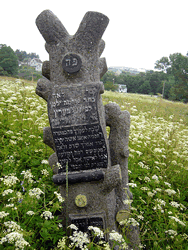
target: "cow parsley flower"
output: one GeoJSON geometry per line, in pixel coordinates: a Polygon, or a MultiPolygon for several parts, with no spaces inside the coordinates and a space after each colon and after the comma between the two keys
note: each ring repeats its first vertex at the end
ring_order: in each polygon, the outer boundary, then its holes
{"type": "Polygon", "coordinates": [[[130,204],[134,201],[133,200],[127,199],[122,202],[126,205],[127,204],[128,205],[132,205],[130,204]]]}
{"type": "Polygon", "coordinates": [[[31,211],[29,211],[25,214],[30,215],[31,215],[31,216],[35,214],[35,212],[31,211]]]}
{"type": "Polygon", "coordinates": [[[41,172],[46,178],[49,174],[49,173],[46,169],[42,169],[44,170],[41,170],[41,172]]]}
{"type": "Polygon", "coordinates": [[[117,232],[113,230],[111,231],[113,232],[109,233],[110,238],[109,236],[109,239],[120,243],[124,242],[124,240],[122,236],[122,235],[117,232]]]}
{"type": "Polygon", "coordinates": [[[78,230],[78,227],[76,225],[72,224],[67,227],[73,230],[78,230]]]}
{"type": "Polygon", "coordinates": [[[89,230],[93,230],[96,237],[97,236],[101,238],[105,237],[104,236],[104,233],[99,229],[101,228],[90,226],[88,228],[89,230]]]}
{"type": "Polygon", "coordinates": [[[171,189],[166,189],[165,192],[168,193],[169,196],[176,194],[176,191],[175,191],[171,189]]]}
{"type": "Polygon", "coordinates": [[[15,248],[16,247],[15,249],[20,249],[22,250],[26,247],[24,246],[30,246],[30,244],[26,241],[25,240],[23,237],[23,234],[22,234],[18,232],[12,232],[8,234],[5,237],[1,238],[0,243],[1,244],[5,243],[6,242],[10,243],[11,244],[15,244],[15,248]]]}
{"type": "Polygon", "coordinates": [[[57,249],[58,247],[60,250],[64,250],[66,246],[66,244],[67,236],[64,236],[63,238],[58,241],[57,249]]]}
{"type": "Polygon", "coordinates": [[[171,184],[167,182],[165,182],[163,183],[169,187],[171,187],[171,184]]]}
{"type": "Polygon", "coordinates": [[[153,193],[149,191],[148,193],[147,191],[147,195],[150,197],[152,197],[156,194],[154,193],[153,193]]]}
{"type": "Polygon", "coordinates": [[[157,175],[153,175],[152,178],[152,179],[157,180],[158,180],[158,176],[157,175]]]}
{"type": "Polygon", "coordinates": [[[177,232],[174,230],[168,230],[164,232],[167,234],[169,234],[172,239],[177,235],[177,232]]]}
{"type": "Polygon", "coordinates": [[[173,216],[170,216],[168,217],[174,220],[181,225],[186,226],[186,224],[179,220],[177,217],[173,216]]]}
{"type": "Polygon", "coordinates": [[[20,224],[19,226],[16,222],[12,221],[6,221],[8,222],[4,222],[4,224],[8,229],[5,231],[9,232],[18,231],[23,231],[23,229],[21,229],[20,224]]]}
{"type": "Polygon", "coordinates": [[[174,207],[178,208],[180,205],[181,204],[176,203],[178,202],[173,201],[172,200],[169,204],[174,207]]]}
{"type": "Polygon", "coordinates": [[[1,178],[2,182],[3,180],[4,185],[10,187],[17,183],[18,180],[19,182],[19,179],[14,175],[16,174],[8,174],[10,175],[3,177],[5,178],[1,178]]]}
{"type": "Polygon", "coordinates": [[[43,160],[42,159],[41,164],[49,164],[48,160],[43,160]]]}
{"type": "Polygon", "coordinates": [[[56,192],[53,193],[57,196],[57,197],[59,201],[60,202],[64,202],[65,199],[61,196],[62,195],[56,192]]]}
{"type": "Polygon", "coordinates": [[[34,177],[32,173],[31,174],[31,169],[25,171],[24,172],[23,170],[21,174],[24,175],[24,179],[29,181],[28,182],[28,183],[32,183],[33,181],[32,177],[33,178],[34,177]]]}
{"type": "Polygon", "coordinates": [[[87,233],[84,233],[80,231],[74,231],[73,234],[73,236],[69,236],[69,238],[70,238],[72,242],[69,247],[76,246],[74,247],[78,247],[82,249],[87,249],[85,245],[86,244],[90,243],[89,242],[88,235],[87,233]]]}
{"type": "Polygon", "coordinates": [[[40,199],[40,195],[45,193],[39,188],[32,188],[34,189],[30,189],[29,192],[29,196],[33,197],[37,197],[35,198],[40,199]]]}
{"type": "Polygon", "coordinates": [[[0,218],[3,218],[9,215],[10,214],[3,211],[1,212],[0,213],[0,218]]]}
{"type": "Polygon", "coordinates": [[[54,217],[50,211],[44,211],[41,215],[41,217],[44,217],[47,221],[49,219],[53,219],[54,217]]]}
{"type": "Polygon", "coordinates": [[[150,182],[150,178],[146,176],[144,178],[145,182],[150,182]]]}
{"type": "Polygon", "coordinates": [[[136,183],[135,183],[128,183],[129,186],[133,188],[138,186],[137,185],[136,183]]]}
{"type": "Polygon", "coordinates": [[[9,193],[13,193],[14,191],[12,189],[8,189],[3,191],[2,196],[8,195],[9,193]]]}

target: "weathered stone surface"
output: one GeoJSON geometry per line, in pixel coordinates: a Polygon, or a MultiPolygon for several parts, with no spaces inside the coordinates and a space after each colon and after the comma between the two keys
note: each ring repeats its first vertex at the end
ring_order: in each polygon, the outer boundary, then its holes
{"type": "MultiPolygon", "coordinates": [[[[121,111],[118,105],[110,104],[103,106],[101,95],[104,91],[104,86],[100,79],[107,71],[107,67],[105,58],[100,58],[105,46],[105,42],[101,39],[110,19],[104,15],[97,12],[87,12],[84,17],[75,35],[70,36],[61,22],[51,11],[45,10],[37,17],[36,22],[38,28],[46,42],[45,48],[49,54],[49,61],[44,61],[42,72],[43,78],[38,81],[36,91],[37,94],[47,101],[48,105],[48,112],[50,124],[50,128],[44,128],[44,142],[55,151],[49,158],[49,163],[52,168],[54,173],[53,180],[55,184],[60,185],[60,191],[65,200],[66,205],[64,207],[60,217],[65,228],[67,216],[69,219],[69,223],[75,223],[81,231],[87,231],[89,225],[100,227],[102,229],[114,230],[118,231],[118,222],[129,213],[129,208],[122,202],[126,199],[133,198],[128,187],[128,145],[130,121],[130,117],[128,111],[121,111]],[[110,135],[108,141],[106,131],[106,125],[110,127],[110,135]],[[66,181],[68,181],[68,199],[66,193],[66,181]]],[[[108,234],[105,236],[108,241],[108,234]]],[[[132,238],[137,238],[135,234],[132,238]]]]}
{"type": "Polygon", "coordinates": [[[92,84],[71,86],[54,88],[48,99],[48,111],[51,128],[59,162],[62,165],[61,172],[65,172],[66,164],[68,161],[69,165],[69,171],[75,171],[102,168],[107,168],[108,164],[108,155],[105,137],[104,133],[106,133],[102,128],[100,121],[100,118],[98,110],[98,97],[100,92],[101,84],[94,83],[92,84]]]}

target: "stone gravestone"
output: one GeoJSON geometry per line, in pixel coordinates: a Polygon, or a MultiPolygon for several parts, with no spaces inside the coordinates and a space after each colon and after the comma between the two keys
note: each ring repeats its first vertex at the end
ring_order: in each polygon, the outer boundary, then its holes
{"type": "MultiPolygon", "coordinates": [[[[49,163],[54,170],[53,182],[60,186],[61,195],[66,198],[62,213],[60,217],[64,226],[67,226],[66,222],[68,218],[69,224],[75,224],[80,230],[84,232],[88,231],[88,226],[96,226],[104,230],[112,230],[119,231],[119,221],[127,218],[129,213],[129,207],[125,205],[123,201],[132,197],[128,187],[128,145],[130,121],[130,117],[128,111],[121,111],[117,104],[109,104],[103,107],[101,95],[104,91],[104,87],[100,79],[107,70],[105,58],[100,58],[105,46],[104,42],[101,38],[108,24],[109,20],[105,15],[97,12],[87,12],[84,17],[75,35],[70,36],[63,25],[55,15],[50,10],[45,10],[36,18],[36,23],[39,30],[46,42],[45,48],[49,54],[49,60],[43,63],[42,73],[44,77],[38,81],[36,91],[37,94],[47,101],[50,127],[44,129],[43,141],[56,152],[50,156],[49,163]],[[110,133],[109,140],[107,139],[106,126],[110,126],[110,133]]],[[[136,229],[127,235],[131,241],[130,246],[134,246],[139,243],[138,235],[136,229]]],[[[108,240],[108,234],[106,234],[106,240],[108,240]]]]}

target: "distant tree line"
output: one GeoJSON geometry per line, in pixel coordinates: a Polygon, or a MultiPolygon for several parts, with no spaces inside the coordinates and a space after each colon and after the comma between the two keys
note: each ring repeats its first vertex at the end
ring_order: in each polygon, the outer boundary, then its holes
{"type": "Polygon", "coordinates": [[[15,52],[16,56],[17,56],[19,61],[23,62],[28,60],[30,57],[30,59],[37,58],[39,59],[39,55],[38,55],[35,53],[28,53],[25,51],[21,51],[17,49],[15,52]]]}
{"type": "Polygon", "coordinates": [[[126,85],[128,93],[135,93],[155,95],[160,94],[165,98],[175,101],[182,101],[186,103],[188,102],[188,54],[185,56],[179,53],[174,53],[167,57],[163,57],[155,63],[155,68],[161,71],[154,71],[152,70],[145,73],[140,73],[132,76],[129,72],[123,72],[117,76],[113,71],[109,71],[105,74],[101,80],[103,81],[106,90],[110,90],[114,91],[118,88],[116,84],[126,85]]]}
{"type": "Polygon", "coordinates": [[[19,67],[19,62],[26,62],[29,60],[27,59],[40,58],[38,57],[40,56],[35,53],[28,53],[25,51],[21,51],[17,49],[15,52],[11,47],[4,44],[0,44],[0,75],[5,76],[11,76],[18,77],[29,80],[37,79],[41,78],[41,74],[32,67],[31,67],[27,65],[23,65],[19,67]]]}
{"type": "Polygon", "coordinates": [[[18,74],[18,59],[16,55],[10,46],[6,46],[5,44],[0,44],[0,75],[4,75],[6,76],[11,75],[9,76],[14,76],[18,74]]]}

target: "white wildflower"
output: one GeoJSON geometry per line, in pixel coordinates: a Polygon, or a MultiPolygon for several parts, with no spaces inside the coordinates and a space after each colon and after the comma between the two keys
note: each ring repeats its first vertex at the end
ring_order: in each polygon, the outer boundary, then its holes
{"type": "Polygon", "coordinates": [[[49,219],[53,219],[54,217],[50,211],[44,211],[41,215],[41,217],[44,217],[47,221],[49,219]]]}
{"type": "Polygon", "coordinates": [[[111,240],[113,240],[120,243],[124,241],[123,237],[122,236],[122,235],[117,232],[113,230],[111,231],[113,232],[109,233],[110,238],[109,236],[110,241],[111,240]]]}
{"type": "Polygon", "coordinates": [[[0,243],[1,244],[5,243],[6,242],[10,243],[11,244],[15,244],[15,248],[16,247],[15,249],[22,249],[23,250],[26,246],[30,246],[28,242],[23,238],[23,234],[22,234],[18,232],[12,232],[8,234],[5,237],[1,238],[0,243]]]}
{"type": "Polygon", "coordinates": [[[32,177],[33,178],[34,177],[32,173],[31,174],[31,169],[25,171],[24,172],[23,170],[21,174],[24,175],[24,179],[27,179],[29,183],[32,183],[33,181],[32,177]]]}
{"type": "Polygon", "coordinates": [[[70,245],[71,248],[73,246],[81,248],[81,249],[85,249],[87,248],[83,246],[88,243],[89,243],[88,234],[86,233],[84,233],[80,231],[74,231],[73,234],[73,236],[69,236],[70,240],[71,238],[72,243],[70,245]]]}
{"type": "Polygon", "coordinates": [[[20,181],[19,180],[15,175],[16,174],[9,174],[9,175],[4,177],[3,180],[4,185],[7,186],[11,187],[12,186],[18,182],[16,181],[20,181]]]}
{"type": "Polygon", "coordinates": [[[29,190],[29,195],[32,197],[37,197],[35,198],[40,199],[40,195],[45,193],[39,188],[34,188],[29,190]]]}
{"type": "Polygon", "coordinates": [[[172,239],[177,235],[177,232],[174,230],[168,230],[164,232],[168,234],[169,234],[172,239]]]}
{"type": "Polygon", "coordinates": [[[174,220],[181,225],[186,226],[186,224],[181,221],[176,217],[172,216],[170,216],[168,217],[174,220]]]}
{"type": "Polygon", "coordinates": [[[149,197],[153,197],[155,194],[149,191],[148,193],[147,191],[147,193],[149,197]]]}
{"type": "Polygon", "coordinates": [[[150,178],[146,176],[145,175],[144,179],[146,182],[150,182],[150,178]]]}
{"type": "Polygon", "coordinates": [[[136,183],[135,183],[128,183],[129,186],[133,188],[138,186],[137,185],[136,183]]]}
{"type": "Polygon", "coordinates": [[[42,169],[44,170],[41,170],[41,172],[44,176],[48,176],[49,174],[49,173],[46,169],[42,169]]]}
{"type": "Polygon", "coordinates": [[[8,195],[9,193],[13,193],[14,191],[12,189],[8,189],[3,191],[2,196],[8,195]]]}
{"type": "Polygon", "coordinates": [[[176,194],[176,191],[175,191],[171,189],[166,189],[165,192],[168,193],[169,196],[176,194]]]}
{"type": "Polygon", "coordinates": [[[163,183],[169,187],[171,187],[171,184],[167,182],[165,182],[163,183]]]}
{"type": "Polygon", "coordinates": [[[77,226],[73,224],[72,224],[67,227],[73,230],[78,230],[77,226]]]}
{"type": "Polygon", "coordinates": [[[147,187],[141,187],[140,189],[144,191],[146,191],[151,190],[147,187]]]}
{"type": "Polygon", "coordinates": [[[31,211],[29,211],[25,214],[30,215],[31,215],[31,216],[35,214],[35,212],[31,211]]]}
{"type": "Polygon", "coordinates": [[[5,207],[14,207],[14,204],[12,203],[10,204],[6,204],[5,207]]]}
{"type": "Polygon", "coordinates": [[[178,202],[173,201],[172,200],[169,204],[174,207],[178,208],[180,205],[181,204],[176,203],[178,202]]]}
{"type": "Polygon", "coordinates": [[[57,197],[59,201],[60,202],[64,202],[65,199],[61,196],[62,195],[56,192],[53,193],[57,196],[57,197]]]}
{"type": "Polygon", "coordinates": [[[59,250],[64,250],[66,246],[66,244],[67,236],[64,236],[63,238],[58,241],[57,248],[61,249],[59,250]]]}
{"type": "Polygon", "coordinates": [[[142,152],[138,151],[135,152],[140,156],[143,154],[142,152]]]}
{"type": "Polygon", "coordinates": [[[122,202],[126,205],[127,204],[128,205],[132,205],[130,204],[134,201],[133,200],[127,199],[122,202]]]}
{"type": "Polygon", "coordinates": [[[0,218],[3,218],[9,215],[10,214],[3,211],[1,212],[0,213],[0,218]]]}
{"type": "Polygon", "coordinates": [[[42,160],[41,164],[49,164],[48,160],[42,160]]]}
{"type": "Polygon", "coordinates": [[[153,175],[152,178],[153,180],[157,180],[158,182],[158,176],[157,175],[153,175]]]}
{"type": "Polygon", "coordinates": [[[18,231],[23,231],[23,229],[21,229],[21,228],[16,222],[12,221],[6,221],[8,222],[4,222],[4,225],[8,228],[7,231],[7,232],[18,231]]]}
{"type": "Polygon", "coordinates": [[[164,200],[160,199],[157,198],[155,201],[164,206],[166,205],[166,202],[164,200]]]}
{"type": "Polygon", "coordinates": [[[143,220],[145,218],[141,215],[136,216],[139,218],[137,219],[143,220]]]}
{"type": "Polygon", "coordinates": [[[104,234],[101,230],[101,229],[97,227],[89,226],[88,228],[89,230],[93,230],[96,237],[97,236],[101,238],[105,237],[104,236],[104,234]]]}

